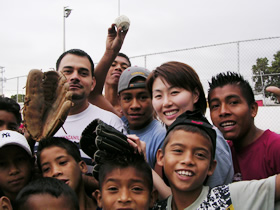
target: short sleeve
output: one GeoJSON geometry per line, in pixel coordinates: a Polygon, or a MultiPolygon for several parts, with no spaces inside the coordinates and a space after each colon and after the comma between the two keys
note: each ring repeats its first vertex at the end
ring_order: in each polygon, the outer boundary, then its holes
{"type": "Polygon", "coordinates": [[[234,209],[274,209],[275,203],[275,188],[276,176],[273,176],[266,179],[259,180],[245,181],[236,182],[231,184],[229,184],[229,188],[232,201],[232,202],[234,209]]]}

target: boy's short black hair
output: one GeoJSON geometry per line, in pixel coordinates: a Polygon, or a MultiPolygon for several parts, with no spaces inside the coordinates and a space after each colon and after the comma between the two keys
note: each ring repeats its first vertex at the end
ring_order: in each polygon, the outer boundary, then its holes
{"type": "Polygon", "coordinates": [[[4,97],[0,96],[0,110],[2,110],[12,113],[15,117],[17,121],[18,126],[19,126],[22,120],[22,117],[20,111],[20,106],[17,102],[10,98],[6,97],[4,97]]]}
{"type": "Polygon", "coordinates": [[[79,208],[79,204],[78,199],[75,192],[66,184],[62,181],[54,178],[49,177],[45,177],[43,178],[39,178],[31,182],[22,189],[17,196],[15,201],[15,205],[16,209],[19,209],[26,203],[30,196],[34,195],[43,194],[48,194],[57,198],[63,196],[67,198],[68,202],[70,202],[74,208],[78,210],[79,208]]]}
{"type": "Polygon", "coordinates": [[[153,184],[152,171],[150,167],[146,161],[144,155],[137,152],[135,153],[110,153],[104,152],[100,160],[100,165],[98,177],[99,185],[100,190],[102,190],[102,185],[107,174],[115,169],[121,168],[120,169],[131,167],[132,167],[136,170],[143,175],[143,177],[147,182],[149,191],[152,192],[153,188],[153,184]]]}
{"type": "Polygon", "coordinates": [[[83,57],[87,57],[91,65],[91,69],[92,77],[94,76],[94,65],[93,61],[89,55],[84,51],[80,49],[71,49],[67,51],[66,51],[62,54],[61,54],[56,63],[56,69],[58,72],[59,66],[60,64],[62,59],[68,54],[71,54],[83,57]]]}
{"type": "Polygon", "coordinates": [[[65,149],[69,155],[73,157],[78,164],[81,160],[82,160],[78,146],[74,143],[62,137],[49,137],[39,141],[39,143],[37,153],[37,163],[40,170],[42,169],[41,166],[41,158],[40,156],[43,149],[55,146],[55,147],[59,147],[65,149]]]}
{"type": "Polygon", "coordinates": [[[252,88],[249,83],[249,82],[244,79],[243,76],[238,73],[227,71],[229,72],[227,72],[220,73],[215,76],[214,75],[209,83],[208,81],[209,85],[208,96],[208,100],[210,100],[210,95],[213,90],[218,87],[222,87],[226,85],[235,85],[239,87],[240,87],[241,92],[246,100],[248,104],[249,105],[253,105],[251,104],[255,103],[255,99],[254,94],[252,88]]]}
{"type": "Polygon", "coordinates": [[[129,66],[131,66],[131,62],[129,58],[126,54],[119,52],[117,56],[124,57],[126,60],[127,58],[127,60],[129,64],[129,66]]]}

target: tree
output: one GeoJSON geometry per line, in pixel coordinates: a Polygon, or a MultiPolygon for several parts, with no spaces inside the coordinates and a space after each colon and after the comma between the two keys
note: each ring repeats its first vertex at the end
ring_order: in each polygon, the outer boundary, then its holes
{"type": "MultiPolygon", "coordinates": [[[[24,102],[25,95],[23,94],[18,94],[18,102],[24,102]]],[[[17,101],[17,94],[13,95],[12,94],[11,99],[12,99],[16,101],[17,101]]]]}
{"type": "Polygon", "coordinates": [[[269,61],[266,57],[264,58],[259,58],[256,60],[256,64],[252,66],[253,76],[253,80],[255,85],[254,87],[256,92],[260,92],[265,95],[265,97],[269,98],[275,102],[275,103],[279,103],[275,96],[272,94],[265,91],[266,86],[275,86],[280,87],[280,51],[279,51],[274,55],[274,60],[271,62],[271,66],[269,66],[269,61]]]}

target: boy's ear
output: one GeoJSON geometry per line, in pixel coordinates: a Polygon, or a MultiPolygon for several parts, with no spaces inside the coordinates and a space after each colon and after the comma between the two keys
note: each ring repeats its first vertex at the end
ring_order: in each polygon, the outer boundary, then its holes
{"type": "Polygon", "coordinates": [[[102,201],[101,203],[102,199],[102,198],[100,190],[97,189],[96,191],[92,193],[92,196],[95,197],[95,198],[97,202],[98,207],[101,208],[102,208],[102,201]]]}
{"type": "Polygon", "coordinates": [[[86,174],[88,170],[87,167],[87,166],[86,164],[83,160],[79,162],[79,164],[81,172],[85,174],[85,172],[86,174]]]}
{"type": "Polygon", "coordinates": [[[258,110],[258,105],[255,101],[254,104],[253,102],[250,108],[251,108],[251,115],[253,118],[256,117],[258,110]]]}
{"type": "Polygon", "coordinates": [[[149,207],[152,208],[158,199],[158,191],[154,188],[151,193],[151,195],[149,207]]]}
{"type": "Polygon", "coordinates": [[[207,176],[208,175],[209,176],[213,175],[214,172],[217,164],[217,162],[218,161],[214,160],[210,162],[210,166],[208,172],[207,176]]]}
{"type": "Polygon", "coordinates": [[[0,199],[0,210],[12,210],[12,206],[10,201],[6,196],[2,196],[0,199]]]}
{"type": "Polygon", "coordinates": [[[163,165],[164,156],[162,148],[161,150],[160,148],[157,152],[156,156],[157,162],[158,165],[163,167],[164,163],[163,165]]]}

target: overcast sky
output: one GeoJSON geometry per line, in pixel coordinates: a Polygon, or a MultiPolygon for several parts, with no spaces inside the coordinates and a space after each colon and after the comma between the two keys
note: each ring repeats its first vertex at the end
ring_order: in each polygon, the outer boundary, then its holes
{"type": "Polygon", "coordinates": [[[107,29],[118,15],[120,1],[120,14],[127,15],[132,23],[121,51],[125,53],[130,57],[150,53],[180,49],[250,39],[280,36],[280,0],[274,0],[166,0],[66,0],[0,0],[0,66],[5,67],[4,77],[8,79],[13,77],[25,75],[33,68],[47,70],[55,67],[56,60],[63,51],[63,7],[68,6],[73,9],[71,14],[66,20],[66,49],[77,48],[83,49],[91,55],[94,62],[98,62],[104,52],[107,29]]]}

